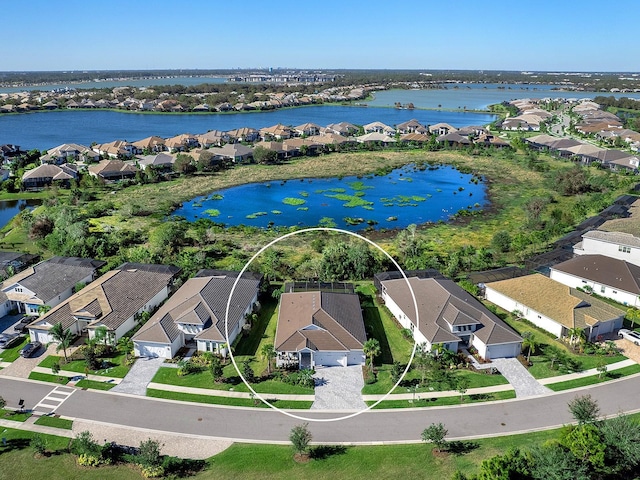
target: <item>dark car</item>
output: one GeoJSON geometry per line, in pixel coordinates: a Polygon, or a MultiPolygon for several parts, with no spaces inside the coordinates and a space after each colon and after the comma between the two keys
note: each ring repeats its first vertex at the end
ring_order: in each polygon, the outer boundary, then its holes
{"type": "Polygon", "coordinates": [[[24,316],[14,327],[14,331],[22,333],[25,333],[27,330],[27,325],[33,321],[35,319],[32,317],[28,317],[24,316]]]}
{"type": "Polygon", "coordinates": [[[29,343],[22,348],[19,355],[25,358],[28,358],[32,356],[39,350],[42,345],[40,342],[36,341],[29,343]]]}
{"type": "Polygon", "coordinates": [[[25,337],[19,334],[0,334],[0,349],[5,349],[10,348],[18,344],[18,343],[25,337]]]}

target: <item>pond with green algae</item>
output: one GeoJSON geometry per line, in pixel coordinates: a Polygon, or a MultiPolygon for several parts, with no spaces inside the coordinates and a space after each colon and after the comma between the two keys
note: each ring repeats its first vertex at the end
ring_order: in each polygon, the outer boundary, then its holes
{"type": "Polygon", "coordinates": [[[333,226],[350,230],[358,230],[368,227],[392,229],[405,227],[409,225],[450,220],[452,216],[459,212],[466,214],[480,211],[489,204],[484,182],[470,173],[463,173],[450,166],[422,166],[408,165],[384,175],[360,177],[302,179],[242,185],[214,192],[210,195],[196,198],[184,204],[173,213],[192,221],[203,217],[228,226],[247,225],[259,227],[280,226],[333,226]]]}

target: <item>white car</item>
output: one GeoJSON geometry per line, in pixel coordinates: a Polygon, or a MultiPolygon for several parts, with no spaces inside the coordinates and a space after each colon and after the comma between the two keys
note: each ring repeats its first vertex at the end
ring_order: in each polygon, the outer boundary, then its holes
{"type": "Polygon", "coordinates": [[[624,338],[632,342],[636,345],[640,345],[640,333],[626,329],[620,329],[618,332],[618,337],[620,338],[624,338]]]}

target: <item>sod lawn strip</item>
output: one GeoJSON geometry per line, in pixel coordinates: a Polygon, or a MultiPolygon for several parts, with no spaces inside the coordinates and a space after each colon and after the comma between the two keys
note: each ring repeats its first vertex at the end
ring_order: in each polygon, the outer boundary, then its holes
{"type": "MultiPolygon", "coordinates": [[[[257,398],[255,400],[249,399],[196,394],[169,391],[152,389],[148,388],[146,393],[149,397],[198,403],[246,407],[269,408],[269,406],[265,404],[257,398]]],[[[313,402],[309,401],[295,401],[270,399],[265,397],[272,405],[282,409],[309,409],[313,402]]]]}
{"type": "Polygon", "coordinates": [[[106,382],[91,380],[84,379],[77,382],[76,386],[80,388],[87,389],[103,390],[105,391],[109,390],[117,384],[110,382],[106,382]]]}
{"type": "MultiPolygon", "coordinates": [[[[104,358],[103,360],[114,365],[104,369],[90,370],[88,374],[93,375],[104,376],[118,378],[124,378],[131,368],[128,366],[122,365],[125,355],[121,354],[110,358],[104,358]]],[[[52,367],[54,363],[59,362],[60,370],[75,372],[82,374],[86,374],[86,365],[85,360],[73,360],[66,363],[64,361],[64,357],[49,355],[38,364],[39,367],[50,368],[52,367]]]]}
{"type": "MultiPolygon", "coordinates": [[[[421,393],[416,393],[415,400],[386,400],[379,403],[374,409],[414,408],[438,406],[460,405],[473,403],[512,399],[517,396],[514,390],[507,391],[497,392],[482,394],[478,394],[464,395],[462,399],[459,394],[455,396],[435,398],[429,398],[428,394],[421,393]]],[[[369,406],[374,404],[374,401],[368,401],[365,403],[369,406]]]]}
{"type": "Polygon", "coordinates": [[[545,385],[553,391],[560,391],[597,384],[621,378],[638,373],[640,373],[640,365],[637,364],[608,372],[601,377],[597,374],[584,377],[572,380],[545,385]]]}
{"type": "Polygon", "coordinates": [[[28,418],[32,416],[32,414],[27,412],[22,412],[11,410],[4,409],[0,409],[0,419],[13,421],[20,422],[25,422],[28,418]]]}
{"type": "Polygon", "coordinates": [[[72,429],[73,421],[68,419],[65,419],[53,416],[42,416],[35,421],[35,424],[45,426],[57,428],[70,430],[72,429]]]}
{"type": "Polygon", "coordinates": [[[58,375],[49,374],[36,372],[30,372],[28,379],[43,381],[62,385],[66,385],[69,381],[69,377],[58,375]]]}

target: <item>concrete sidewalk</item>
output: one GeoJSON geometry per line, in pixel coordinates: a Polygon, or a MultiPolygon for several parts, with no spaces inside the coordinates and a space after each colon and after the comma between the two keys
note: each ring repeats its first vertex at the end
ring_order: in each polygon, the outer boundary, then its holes
{"type": "MultiPolygon", "coordinates": [[[[101,382],[106,382],[114,384],[114,385],[119,383],[123,380],[121,378],[90,374],[88,375],[78,372],[64,370],[60,370],[57,376],[70,377],[81,377],[84,379],[101,382]]],[[[52,375],[51,368],[35,366],[32,371],[34,372],[52,375]]]]}
{"type": "MultiPolygon", "coordinates": [[[[559,383],[571,380],[597,375],[600,375],[596,368],[575,373],[558,376],[539,379],[538,382],[544,385],[559,383]]],[[[630,359],[629,359],[607,365],[607,372],[609,372],[624,368],[636,364],[636,362],[630,359]]]]}

